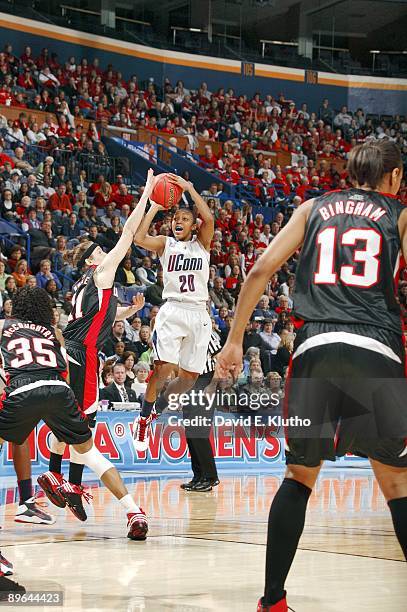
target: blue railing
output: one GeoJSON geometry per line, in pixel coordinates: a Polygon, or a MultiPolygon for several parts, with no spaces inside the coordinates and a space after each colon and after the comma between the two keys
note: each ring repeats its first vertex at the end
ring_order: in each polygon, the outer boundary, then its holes
{"type": "Polygon", "coordinates": [[[29,268],[30,264],[31,239],[29,234],[20,229],[19,227],[12,223],[0,217],[0,242],[7,245],[14,246],[18,242],[12,240],[13,235],[14,236],[21,238],[25,241],[26,258],[29,268]]]}

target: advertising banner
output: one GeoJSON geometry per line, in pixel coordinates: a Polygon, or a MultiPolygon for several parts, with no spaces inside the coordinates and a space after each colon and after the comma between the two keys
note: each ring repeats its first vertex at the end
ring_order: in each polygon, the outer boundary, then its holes
{"type": "MultiPolygon", "coordinates": [[[[146,452],[135,452],[132,442],[132,427],[136,413],[128,412],[99,412],[96,427],[94,431],[94,440],[97,447],[120,471],[164,471],[186,471],[191,468],[181,415],[164,413],[153,425],[149,448],[146,452]]],[[[223,413],[216,413],[211,441],[214,449],[218,470],[226,469],[239,472],[252,470],[263,471],[270,467],[284,467],[284,441],[274,425],[247,425],[249,418],[223,413]]],[[[50,454],[49,439],[50,430],[45,423],[40,423],[30,438],[31,457],[33,473],[38,474],[48,469],[48,462],[50,454]]],[[[11,445],[5,443],[0,458],[0,472],[2,476],[14,475],[11,445]]],[[[351,456],[347,456],[334,463],[328,463],[331,467],[340,466],[362,467],[369,465],[367,460],[351,456]]],[[[64,458],[69,458],[67,449],[64,458]]]]}
{"type": "Polygon", "coordinates": [[[151,143],[132,141],[114,136],[113,140],[125,147],[129,150],[141,156],[147,160],[152,163],[157,163],[157,146],[151,143]]]}

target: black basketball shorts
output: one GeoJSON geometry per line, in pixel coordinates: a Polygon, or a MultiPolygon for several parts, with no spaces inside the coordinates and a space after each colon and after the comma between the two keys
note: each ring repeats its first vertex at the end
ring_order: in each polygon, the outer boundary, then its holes
{"type": "Polygon", "coordinates": [[[99,397],[99,360],[97,348],[89,348],[85,349],[83,346],[67,341],[66,346],[68,357],[70,377],[70,385],[75,395],[77,401],[81,409],[88,417],[90,426],[94,426],[99,397]]]}
{"type": "Polygon", "coordinates": [[[59,441],[69,444],[79,444],[87,441],[92,435],[86,418],[79,408],[74,395],[68,384],[61,380],[43,380],[19,379],[18,386],[12,382],[4,391],[0,404],[0,438],[21,445],[41,420],[45,422],[59,441]]]}
{"type": "Polygon", "coordinates": [[[324,459],[333,460],[348,453],[371,458],[393,467],[407,467],[407,380],[405,376],[405,355],[401,337],[391,331],[367,325],[350,325],[327,323],[307,323],[300,329],[296,338],[286,388],[285,411],[286,463],[315,467],[324,459]]]}

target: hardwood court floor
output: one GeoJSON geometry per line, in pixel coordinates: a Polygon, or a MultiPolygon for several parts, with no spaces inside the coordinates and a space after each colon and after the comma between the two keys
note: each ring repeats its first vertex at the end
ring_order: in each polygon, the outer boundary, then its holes
{"type": "MultiPolygon", "coordinates": [[[[184,493],[179,487],[186,474],[173,476],[132,474],[126,478],[126,484],[150,516],[150,537],[144,544],[127,540],[124,512],[107,490],[90,480],[94,498],[87,523],[80,523],[67,511],[49,507],[57,516],[57,522],[51,526],[20,525],[14,522],[15,481],[11,478],[0,480],[2,499],[9,502],[1,508],[1,550],[15,565],[15,579],[29,590],[64,590],[65,611],[93,610],[122,612],[191,611],[254,612],[263,584],[266,533],[269,504],[282,478],[282,471],[263,474],[236,475],[226,472],[221,475],[221,485],[211,494],[184,493]]],[[[297,612],[405,612],[407,599],[406,566],[393,532],[387,508],[369,469],[323,470],[310,503],[306,527],[287,585],[289,605],[297,612]]]]}

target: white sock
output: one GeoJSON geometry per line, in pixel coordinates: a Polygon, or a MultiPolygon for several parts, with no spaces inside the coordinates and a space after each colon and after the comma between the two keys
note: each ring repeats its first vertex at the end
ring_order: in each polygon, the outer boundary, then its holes
{"type": "Polygon", "coordinates": [[[122,506],[128,511],[126,512],[136,513],[140,512],[140,509],[135,502],[132,496],[128,492],[128,494],[122,497],[119,501],[122,506]]]}

